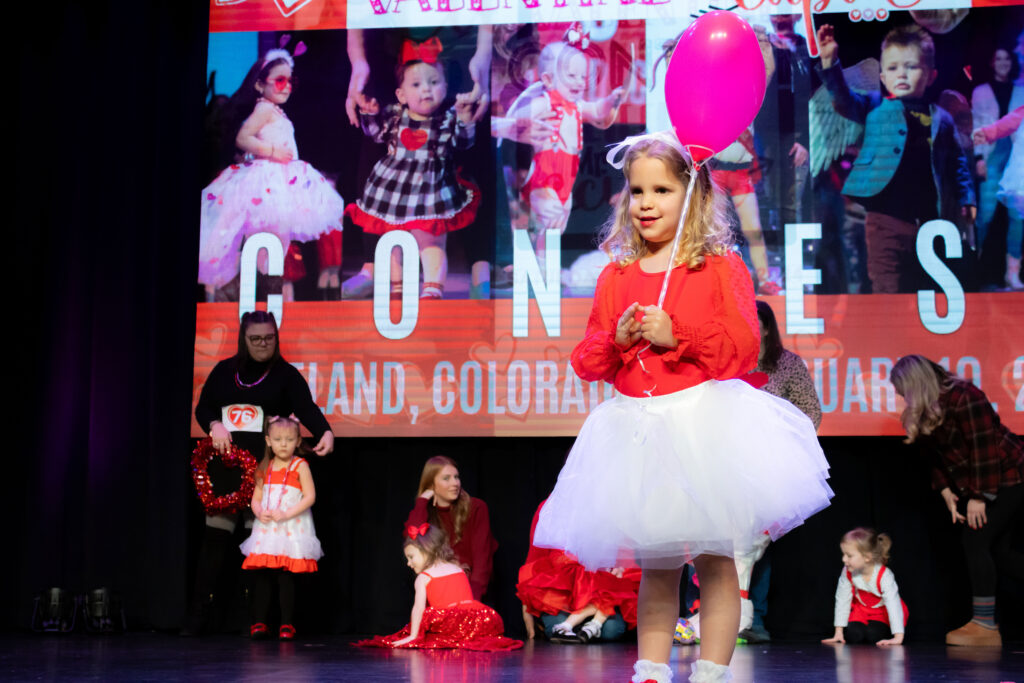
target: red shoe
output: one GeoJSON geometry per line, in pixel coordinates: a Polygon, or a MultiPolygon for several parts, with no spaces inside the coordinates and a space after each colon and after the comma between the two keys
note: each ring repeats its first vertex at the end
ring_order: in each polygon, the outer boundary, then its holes
{"type": "Polygon", "coordinates": [[[280,626],[279,633],[279,640],[294,640],[296,632],[294,627],[289,624],[285,624],[280,626]]]}
{"type": "Polygon", "coordinates": [[[262,623],[253,623],[250,628],[250,637],[255,640],[258,640],[266,638],[268,634],[268,630],[266,624],[262,623]]]}

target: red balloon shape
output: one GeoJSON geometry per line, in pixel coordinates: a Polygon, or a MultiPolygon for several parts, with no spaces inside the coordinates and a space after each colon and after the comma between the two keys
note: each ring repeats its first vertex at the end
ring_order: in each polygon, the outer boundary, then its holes
{"type": "Polygon", "coordinates": [[[665,96],[670,120],[682,145],[686,146],[695,162],[699,162],[726,148],[751,124],[763,101],[766,84],[766,71],[760,47],[754,29],[733,11],[716,10],[701,16],[683,32],[672,54],[665,81],[665,96]]]}

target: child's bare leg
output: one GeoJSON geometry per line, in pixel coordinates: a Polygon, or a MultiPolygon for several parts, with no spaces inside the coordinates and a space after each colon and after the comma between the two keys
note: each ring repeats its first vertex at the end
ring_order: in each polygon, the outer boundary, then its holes
{"type": "Polygon", "coordinates": [[[742,232],[748,244],[751,261],[759,280],[763,281],[768,273],[767,253],[760,222],[758,201],[755,194],[750,193],[731,197],[740,220],[742,232]]]}
{"type": "Polygon", "coordinates": [[[597,612],[596,606],[589,604],[587,606],[569,615],[562,623],[573,629],[589,617],[594,616],[597,612]]]}
{"type": "Polygon", "coordinates": [[[423,268],[423,279],[425,287],[433,287],[438,290],[442,290],[447,277],[448,261],[445,247],[447,234],[435,235],[421,230],[413,229],[411,232],[415,239],[419,248],[421,261],[423,268]]]}
{"type": "Polygon", "coordinates": [[[694,562],[700,582],[701,596],[700,622],[701,626],[701,659],[728,666],[732,656],[738,631],[740,615],[740,596],[735,561],[730,557],[714,555],[701,555],[694,562]]]}
{"type": "Polygon", "coordinates": [[[392,294],[401,294],[403,287],[403,271],[402,250],[397,248],[393,248],[390,255],[391,264],[390,283],[390,289],[392,294]]]}
{"type": "MultiPolygon", "coordinates": [[[[666,665],[671,653],[673,636],[679,613],[679,591],[682,567],[675,569],[663,570],[643,569],[638,596],[638,619],[637,630],[639,659],[666,665]]],[[[702,590],[704,578],[701,574],[702,590]]]]}

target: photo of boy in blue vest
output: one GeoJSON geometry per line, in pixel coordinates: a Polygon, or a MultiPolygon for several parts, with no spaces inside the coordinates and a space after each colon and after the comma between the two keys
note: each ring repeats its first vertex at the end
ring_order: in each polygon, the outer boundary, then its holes
{"type": "Polygon", "coordinates": [[[838,57],[839,48],[832,25],[824,24],[816,30],[821,62],[819,73],[831,97],[837,114],[865,126],[863,143],[841,192],[866,208],[865,233],[868,273],[874,293],[913,292],[931,283],[920,264],[915,250],[919,226],[933,219],[945,219],[964,229],[972,224],[976,213],[975,195],[966,154],[957,139],[953,120],[949,113],[924,96],[938,74],[935,68],[935,45],[929,32],[914,24],[897,27],[888,33],[881,44],[880,80],[885,92],[863,94],[852,91],[846,82],[838,57]]]}

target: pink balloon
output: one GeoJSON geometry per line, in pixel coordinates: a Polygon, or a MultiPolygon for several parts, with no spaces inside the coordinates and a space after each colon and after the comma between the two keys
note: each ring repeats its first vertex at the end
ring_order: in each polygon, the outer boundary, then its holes
{"type": "Polygon", "coordinates": [[[665,95],[669,116],[680,142],[688,148],[695,161],[701,161],[720,151],[736,140],[754,119],[763,101],[766,84],[766,70],[758,41],[752,26],[731,11],[716,10],[701,16],[683,32],[672,54],[665,81],[665,95]]]}

